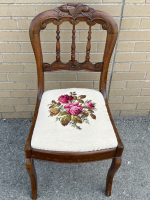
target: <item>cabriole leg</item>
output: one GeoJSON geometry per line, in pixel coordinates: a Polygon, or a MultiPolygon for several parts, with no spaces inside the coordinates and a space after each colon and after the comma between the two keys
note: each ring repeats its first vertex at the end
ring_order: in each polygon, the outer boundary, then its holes
{"type": "Polygon", "coordinates": [[[32,191],[32,199],[37,199],[37,178],[35,169],[34,165],[34,161],[31,157],[30,159],[26,159],[26,168],[30,178],[32,191]]]}
{"type": "Polygon", "coordinates": [[[112,163],[107,175],[106,184],[106,196],[111,196],[111,192],[112,186],[113,178],[116,172],[119,168],[121,164],[121,159],[122,161],[121,157],[115,157],[112,161],[112,163]]]}

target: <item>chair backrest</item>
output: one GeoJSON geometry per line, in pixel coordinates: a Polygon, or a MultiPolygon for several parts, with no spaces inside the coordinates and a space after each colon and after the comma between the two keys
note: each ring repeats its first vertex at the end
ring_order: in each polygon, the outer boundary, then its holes
{"type": "Polygon", "coordinates": [[[108,14],[104,12],[92,9],[88,6],[81,3],[76,4],[68,3],[67,5],[63,5],[54,9],[43,12],[38,15],[32,20],[29,31],[30,38],[35,56],[37,66],[38,80],[38,99],[40,100],[42,95],[44,91],[44,72],[50,71],[63,70],[86,70],[90,71],[101,72],[100,85],[100,90],[106,99],[106,88],[107,76],[109,64],[114,47],[117,39],[118,31],[117,25],[113,18],[108,14]],[[51,64],[47,63],[43,63],[43,59],[41,47],[40,36],[40,31],[46,28],[48,23],[52,23],[57,26],[56,37],[56,61],[51,64]],[[106,43],[103,57],[103,61],[94,64],[90,62],[91,34],[91,26],[95,25],[96,23],[101,24],[103,29],[107,31],[106,43]],[[85,61],[83,63],[79,63],[75,58],[75,25],[84,20],[89,26],[88,36],[87,41],[85,61]],[[65,21],[69,21],[73,25],[72,34],[71,55],[71,59],[68,63],[64,63],[60,61],[60,35],[59,37],[60,32],[59,27],[65,21]]]}

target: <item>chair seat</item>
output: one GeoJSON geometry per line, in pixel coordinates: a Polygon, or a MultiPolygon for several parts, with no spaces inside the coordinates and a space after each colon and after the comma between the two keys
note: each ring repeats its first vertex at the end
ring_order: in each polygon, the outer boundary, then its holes
{"type": "Polygon", "coordinates": [[[112,148],[116,148],[118,144],[116,136],[113,128],[106,108],[104,99],[101,93],[97,91],[89,89],[79,88],[69,88],[67,89],[61,89],[51,90],[44,92],[41,101],[36,122],[32,137],[31,144],[32,148],[37,149],[55,151],[64,151],[79,152],[92,151],[112,148]]]}

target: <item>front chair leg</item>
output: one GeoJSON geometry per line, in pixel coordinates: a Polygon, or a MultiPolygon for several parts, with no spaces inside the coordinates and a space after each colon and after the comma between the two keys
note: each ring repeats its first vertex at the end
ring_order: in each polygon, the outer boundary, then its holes
{"type": "Polygon", "coordinates": [[[28,159],[27,157],[26,162],[26,168],[30,178],[32,191],[32,199],[37,199],[37,178],[35,169],[34,164],[34,160],[32,158],[28,159]]]}
{"type": "Polygon", "coordinates": [[[106,196],[111,196],[111,192],[112,186],[113,178],[116,172],[119,168],[121,164],[121,159],[122,161],[121,157],[115,157],[114,159],[113,157],[112,163],[107,175],[106,184],[106,196]]]}

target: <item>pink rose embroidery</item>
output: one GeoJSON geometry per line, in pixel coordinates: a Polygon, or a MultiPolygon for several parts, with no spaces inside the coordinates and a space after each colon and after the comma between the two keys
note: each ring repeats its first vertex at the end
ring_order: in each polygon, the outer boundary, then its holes
{"type": "Polygon", "coordinates": [[[92,102],[89,102],[84,104],[90,109],[95,107],[92,102]]]}
{"type": "Polygon", "coordinates": [[[79,102],[74,102],[76,103],[70,103],[65,105],[64,108],[72,108],[70,107],[75,106],[79,105],[79,102]]]}
{"type": "Polygon", "coordinates": [[[76,115],[77,116],[82,112],[83,108],[83,106],[71,106],[71,108],[69,108],[66,112],[71,114],[72,115],[76,115]]]}
{"type": "Polygon", "coordinates": [[[64,104],[69,102],[67,101],[70,101],[74,98],[72,96],[66,95],[61,95],[58,99],[59,103],[60,102],[64,104]]]}
{"type": "Polygon", "coordinates": [[[49,107],[50,116],[52,117],[56,116],[56,121],[59,121],[63,126],[67,126],[68,124],[77,129],[81,130],[81,127],[77,124],[81,124],[84,123],[89,124],[89,117],[90,117],[95,120],[96,119],[96,115],[94,113],[95,109],[96,111],[95,104],[96,103],[92,103],[91,100],[88,100],[84,101],[84,100],[86,97],[86,95],[81,95],[77,96],[76,92],[70,92],[70,95],[67,95],[67,94],[59,96],[58,101],[57,103],[54,99],[50,102],[52,103],[48,105],[49,107]]]}

